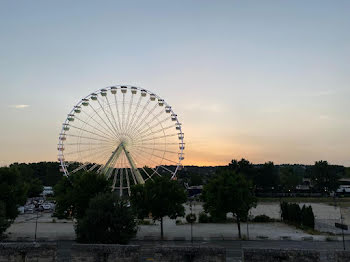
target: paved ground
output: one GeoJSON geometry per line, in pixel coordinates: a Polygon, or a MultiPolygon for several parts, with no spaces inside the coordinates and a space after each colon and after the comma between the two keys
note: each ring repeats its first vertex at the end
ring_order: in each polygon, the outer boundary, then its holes
{"type": "MultiPolygon", "coordinates": [[[[246,238],[253,239],[264,238],[278,240],[282,238],[289,238],[293,240],[301,240],[306,237],[313,237],[314,240],[325,240],[326,235],[316,235],[312,236],[294,227],[281,223],[249,223],[247,228],[247,223],[242,223],[241,227],[242,231],[242,235],[246,238]]],[[[51,240],[75,240],[74,223],[70,220],[56,220],[52,218],[50,213],[44,213],[39,215],[37,226],[37,238],[51,240]]],[[[238,234],[237,225],[233,223],[221,224],[193,224],[192,230],[194,238],[198,240],[232,240],[237,239],[238,234]]],[[[10,240],[29,240],[34,238],[36,222],[36,214],[20,215],[7,231],[10,240]]],[[[168,219],[164,219],[164,226],[165,238],[169,240],[191,240],[191,224],[176,225],[174,220],[168,219]]],[[[160,227],[158,223],[154,225],[147,225],[140,226],[136,238],[140,240],[152,240],[159,239],[160,233],[160,227]]]]}

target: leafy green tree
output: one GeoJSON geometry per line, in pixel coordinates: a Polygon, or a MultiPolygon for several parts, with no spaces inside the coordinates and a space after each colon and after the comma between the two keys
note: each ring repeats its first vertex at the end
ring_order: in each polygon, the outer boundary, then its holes
{"type": "Polygon", "coordinates": [[[280,180],[282,188],[286,191],[294,191],[296,188],[296,186],[302,183],[302,177],[295,174],[293,168],[290,166],[284,166],[286,167],[281,167],[279,171],[280,173],[280,180]]]}
{"type": "Polygon", "coordinates": [[[78,218],[82,218],[84,216],[85,212],[88,207],[90,199],[97,195],[98,193],[110,191],[110,186],[109,182],[104,175],[98,174],[94,172],[80,172],[71,175],[68,177],[63,177],[61,180],[54,188],[55,195],[57,203],[56,210],[56,215],[59,217],[66,217],[70,214],[74,217],[78,218]]]}
{"type": "Polygon", "coordinates": [[[161,227],[161,239],[165,238],[164,237],[163,228],[163,219],[166,215],[172,219],[175,219],[180,216],[184,216],[185,213],[183,204],[185,203],[186,199],[186,194],[183,188],[175,181],[165,177],[158,177],[153,180],[148,180],[144,185],[132,187],[131,192],[131,196],[130,200],[133,207],[137,210],[142,210],[138,214],[145,217],[146,213],[151,213],[154,220],[159,220],[161,227]],[[144,201],[140,201],[141,197],[143,197],[144,201]]]}
{"type": "Polygon", "coordinates": [[[257,176],[256,183],[258,187],[260,187],[265,190],[273,190],[277,188],[279,184],[279,178],[277,168],[275,167],[273,162],[267,162],[259,169],[259,173],[257,176]]]}
{"type": "Polygon", "coordinates": [[[314,229],[315,225],[315,217],[313,212],[312,207],[311,205],[307,207],[308,206],[303,205],[302,209],[301,210],[301,221],[304,226],[314,229]]]}
{"type": "Polygon", "coordinates": [[[36,178],[29,180],[26,184],[28,188],[27,195],[29,197],[35,197],[40,195],[43,191],[43,185],[41,180],[37,178],[36,178]]]}
{"type": "Polygon", "coordinates": [[[27,189],[25,185],[21,179],[19,174],[17,170],[6,167],[2,167],[0,170],[0,231],[0,237],[2,234],[18,215],[18,206],[24,204],[26,200],[27,189]]]}
{"type": "Polygon", "coordinates": [[[78,242],[87,243],[123,244],[127,244],[136,234],[137,230],[137,226],[136,217],[133,211],[128,204],[126,200],[121,199],[114,193],[100,193],[90,200],[90,203],[84,217],[77,220],[77,224],[75,229],[78,242]]]}
{"type": "Polygon", "coordinates": [[[200,174],[194,173],[190,173],[190,180],[189,182],[190,186],[202,185],[203,184],[203,180],[200,174]]]}
{"type": "Polygon", "coordinates": [[[211,179],[207,185],[205,185],[202,194],[204,202],[204,208],[206,212],[209,212],[212,217],[222,217],[226,218],[227,213],[232,212],[236,219],[238,228],[239,238],[241,238],[241,231],[240,222],[247,218],[249,210],[256,205],[257,200],[252,189],[252,185],[243,175],[237,174],[232,170],[226,169],[221,169],[215,178],[211,179]]]}
{"type": "Polygon", "coordinates": [[[316,161],[314,167],[313,165],[312,170],[311,179],[315,189],[322,192],[331,192],[336,191],[339,185],[338,179],[340,178],[338,174],[335,170],[331,168],[327,161],[321,161],[316,161]]]}
{"type": "Polygon", "coordinates": [[[0,202],[0,240],[2,235],[10,225],[11,224],[9,219],[6,216],[5,204],[1,201],[0,202]]]}
{"type": "Polygon", "coordinates": [[[243,158],[242,159],[238,161],[236,160],[232,160],[229,164],[228,168],[234,171],[235,173],[243,175],[245,178],[251,181],[255,184],[256,184],[257,173],[257,169],[255,168],[254,167],[252,163],[247,160],[243,158]]]}

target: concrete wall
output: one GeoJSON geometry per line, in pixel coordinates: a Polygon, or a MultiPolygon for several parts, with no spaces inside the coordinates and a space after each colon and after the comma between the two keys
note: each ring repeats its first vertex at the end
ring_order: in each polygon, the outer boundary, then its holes
{"type": "Polygon", "coordinates": [[[71,262],[112,262],[116,261],[121,262],[138,262],[140,255],[140,247],[136,245],[118,245],[96,244],[73,244],[71,251],[71,262]]]}
{"type": "Polygon", "coordinates": [[[226,252],[224,248],[211,247],[195,246],[171,246],[173,247],[167,246],[155,247],[154,260],[158,262],[201,262],[226,262],[226,252]]]}
{"type": "MultiPolygon", "coordinates": [[[[287,262],[320,262],[320,252],[313,250],[305,250],[283,249],[243,249],[243,262],[281,262],[279,261],[287,262]]],[[[350,260],[345,260],[348,261],[350,260]]]]}
{"type": "Polygon", "coordinates": [[[45,244],[41,243],[39,244],[15,242],[17,243],[0,243],[0,262],[51,262],[56,261],[56,244],[45,244]]]}

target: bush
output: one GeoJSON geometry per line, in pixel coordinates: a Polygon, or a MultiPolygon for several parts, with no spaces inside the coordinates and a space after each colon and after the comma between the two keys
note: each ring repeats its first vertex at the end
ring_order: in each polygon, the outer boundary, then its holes
{"type": "Polygon", "coordinates": [[[258,222],[263,223],[275,221],[268,216],[263,214],[264,215],[259,215],[254,217],[252,221],[254,222],[258,222]]]}
{"type": "Polygon", "coordinates": [[[200,222],[198,223],[208,223],[210,222],[210,218],[205,212],[201,212],[199,215],[198,221],[200,222]]]}
{"type": "Polygon", "coordinates": [[[196,215],[194,214],[188,214],[186,217],[186,221],[189,223],[194,223],[197,219],[196,215]]]}
{"type": "Polygon", "coordinates": [[[301,221],[303,226],[308,227],[314,229],[315,225],[315,219],[313,211],[311,206],[306,207],[304,204],[301,211],[301,221]]]}
{"type": "Polygon", "coordinates": [[[302,226],[314,229],[315,224],[315,220],[312,208],[311,206],[306,207],[304,204],[301,210],[299,204],[293,203],[282,202],[281,205],[281,217],[283,221],[294,224],[298,226],[302,226]]]}
{"type": "Polygon", "coordinates": [[[131,238],[132,238],[136,235],[137,229],[136,216],[126,201],[121,199],[114,193],[102,193],[91,199],[88,209],[87,209],[84,217],[77,220],[77,224],[75,229],[78,242],[87,243],[123,244],[127,244],[131,238]]]}

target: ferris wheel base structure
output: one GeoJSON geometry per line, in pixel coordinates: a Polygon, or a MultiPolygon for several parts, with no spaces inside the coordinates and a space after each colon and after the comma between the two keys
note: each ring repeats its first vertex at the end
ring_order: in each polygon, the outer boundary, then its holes
{"type": "Polygon", "coordinates": [[[184,157],[184,135],[182,131],[182,126],[172,108],[162,98],[147,90],[132,86],[117,85],[101,89],[85,97],[74,106],[63,125],[59,138],[58,151],[58,159],[61,164],[61,170],[65,176],[84,171],[94,171],[105,176],[113,181],[112,190],[118,191],[120,196],[126,194],[130,195],[130,187],[134,184],[143,184],[149,179],[153,179],[154,176],[168,176],[174,179],[184,157]]]}

